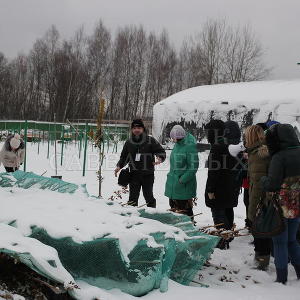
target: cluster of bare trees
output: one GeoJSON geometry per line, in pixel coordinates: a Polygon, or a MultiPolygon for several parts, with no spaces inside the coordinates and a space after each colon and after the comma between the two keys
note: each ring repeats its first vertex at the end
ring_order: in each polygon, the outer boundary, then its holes
{"type": "Polygon", "coordinates": [[[257,80],[265,78],[269,72],[263,61],[263,47],[249,27],[232,28],[223,21],[208,21],[197,35],[186,39],[179,50],[172,45],[166,31],[159,34],[146,32],[142,26],[127,26],[119,29],[113,36],[100,20],[91,36],[87,36],[81,27],[70,40],[63,40],[54,26],[49,29],[43,38],[37,40],[28,55],[20,55],[9,62],[0,52],[0,119],[21,119],[52,120],[55,112],[59,121],[70,119],[96,119],[100,97],[106,98],[106,119],[115,119],[128,120],[141,115],[144,119],[151,118],[153,105],[162,99],[178,91],[199,85],[257,80]]]}

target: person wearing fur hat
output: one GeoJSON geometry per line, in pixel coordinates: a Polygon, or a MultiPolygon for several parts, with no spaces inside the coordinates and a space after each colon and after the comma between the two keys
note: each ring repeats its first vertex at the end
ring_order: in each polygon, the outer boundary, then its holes
{"type": "Polygon", "coordinates": [[[115,170],[115,174],[116,178],[120,170],[128,164],[130,171],[129,196],[128,205],[137,206],[141,188],[142,188],[144,197],[148,207],[156,207],[156,200],[153,195],[154,173],[155,166],[161,163],[165,160],[166,156],[165,150],[162,147],[155,139],[147,134],[143,121],[140,119],[132,120],[131,129],[131,136],[125,143],[121,153],[120,159],[115,170]]]}
{"type": "Polygon", "coordinates": [[[195,139],[191,134],[186,132],[183,127],[179,125],[176,125],[171,129],[170,138],[176,143],[171,153],[170,160],[170,170],[167,175],[167,179],[165,187],[165,194],[169,199],[171,210],[190,216],[193,221],[193,200],[196,196],[197,184],[196,177],[196,173],[198,169],[199,163],[197,148],[195,139]]]}
{"type": "Polygon", "coordinates": [[[9,135],[6,140],[0,152],[0,164],[1,166],[1,162],[5,168],[7,172],[13,172],[19,169],[20,165],[24,162],[25,154],[25,147],[24,143],[19,134],[15,134],[13,135],[9,135]]]}

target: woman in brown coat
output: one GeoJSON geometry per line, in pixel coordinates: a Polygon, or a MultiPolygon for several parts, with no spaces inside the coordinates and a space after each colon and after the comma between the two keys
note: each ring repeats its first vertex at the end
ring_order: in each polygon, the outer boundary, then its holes
{"type": "MultiPolygon", "coordinates": [[[[247,128],[245,132],[246,146],[248,154],[248,175],[250,183],[249,192],[249,202],[248,213],[247,217],[252,223],[256,212],[257,206],[261,199],[266,197],[266,193],[264,193],[261,186],[260,181],[262,177],[268,175],[268,169],[270,162],[270,157],[267,146],[265,144],[265,135],[263,130],[259,125],[254,125],[247,128]]],[[[258,269],[266,270],[269,264],[272,244],[272,239],[262,239],[254,238],[255,254],[255,261],[258,269]]]]}

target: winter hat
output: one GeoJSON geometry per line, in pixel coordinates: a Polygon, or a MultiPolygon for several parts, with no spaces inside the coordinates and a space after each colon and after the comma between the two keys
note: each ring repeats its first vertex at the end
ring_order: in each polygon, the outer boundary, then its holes
{"type": "Polygon", "coordinates": [[[277,121],[271,120],[266,123],[266,124],[268,128],[269,128],[274,125],[279,124],[281,124],[277,121]]]}
{"type": "Polygon", "coordinates": [[[210,122],[205,125],[206,134],[208,142],[211,144],[215,144],[219,142],[219,139],[223,137],[224,135],[225,127],[225,123],[221,120],[211,120],[210,122]]]}
{"type": "Polygon", "coordinates": [[[20,136],[19,134],[15,134],[11,139],[10,142],[10,146],[15,149],[19,148],[21,143],[20,136]]]}
{"type": "Polygon", "coordinates": [[[237,122],[232,121],[228,121],[226,122],[225,123],[225,128],[224,135],[227,140],[228,144],[235,144],[235,145],[239,144],[239,143],[241,139],[241,131],[239,126],[237,122]]]}
{"type": "Polygon", "coordinates": [[[131,128],[137,127],[141,127],[145,129],[144,123],[143,123],[142,119],[137,119],[133,120],[131,124],[131,128]]]}
{"type": "Polygon", "coordinates": [[[177,140],[185,138],[186,134],[186,133],[183,127],[179,125],[175,125],[171,130],[170,133],[170,137],[174,140],[176,139],[177,140]]]}

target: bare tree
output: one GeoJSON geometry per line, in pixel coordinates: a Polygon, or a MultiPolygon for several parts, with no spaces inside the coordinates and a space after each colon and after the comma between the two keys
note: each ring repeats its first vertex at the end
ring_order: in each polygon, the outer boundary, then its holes
{"type": "Polygon", "coordinates": [[[264,54],[262,45],[253,32],[250,26],[246,26],[241,29],[239,27],[235,29],[227,26],[224,41],[224,50],[222,60],[223,82],[236,82],[258,80],[262,79],[269,75],[270,69],[266,67],[263,62],[263,56],[264,54]]]}
{"type": "Polygon", "coordinates": [[[147,33],[142,26],[126,26],[118,29],[113,39],[109,31],[100,20],[91,35],[86,35],[83,27],[79,28],[69,40],[62,39],[57,29],[53,25],[41,39],[37,39],[28,55],[19,55],[9,62],[0,52],[0,118],[23,118],[51,121],[55,112],[58,121],[80,118],[92,119],[96,117],[100,97],[107,99],[106,118],[128,120],[138,116],[148,119],[152,118],[152,109],[154,104],[172,94],[187,88],[207,84],[256,80],[266,78],[270,71],[265,65],[263,59],[264,52],[262,45],[249,26],[239,27],[231,27],[223,20],[209,20],[203,26],[197,35],[186,37],[179,52],[172,44],[166,30],[158,34],[153,32],[147,33]]]}

